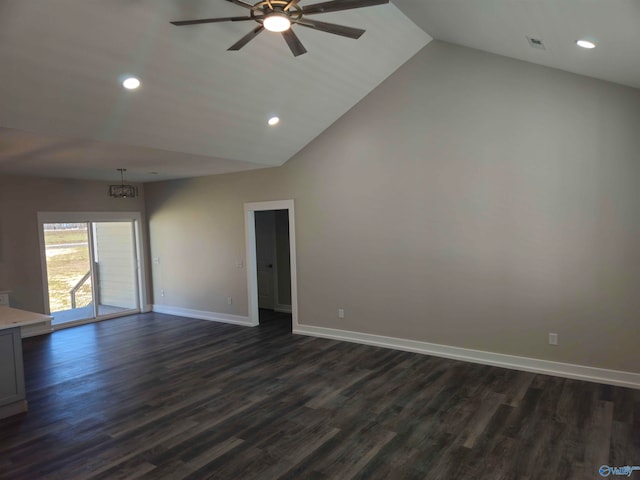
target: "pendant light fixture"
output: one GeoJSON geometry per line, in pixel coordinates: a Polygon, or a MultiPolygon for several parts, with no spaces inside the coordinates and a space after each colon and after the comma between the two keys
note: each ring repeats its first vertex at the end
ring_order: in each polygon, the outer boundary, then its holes
{"type": "Polygon", "coordinates": [[[109,190],[109,196],[116,198],[135,198],[138,194],[138,189],[136,186],[124,183],[123,173],[127,170],[124,168],[119,168],[116,170],[120,171],[121,177],[121,185],[110,185],[109,190]]]}

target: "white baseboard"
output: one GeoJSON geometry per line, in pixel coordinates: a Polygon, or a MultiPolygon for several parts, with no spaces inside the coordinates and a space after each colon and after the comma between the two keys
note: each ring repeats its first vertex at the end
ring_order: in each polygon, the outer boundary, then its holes
{"type": "Polygon", "coordinates": [[[274,310],[275,312],[286,313],[292,313],[292,309],[291,305],[277,304],[274,306],[274,310]]]}
{"type": "Polygon", "coordinates": [[[256,326],[259,324],[250,322],[249,318],[245,316],[241,316],[205,311],[191,309],[171,306],[154,304],[152,308],[153,312],[167,314],[192,318],[219,322],[237,325],[248,326],[256,326]]]}
{"type": "Polygon", "coordinates": [[[153,310],[153,305],[149,304],[145,304],[141,310],[141,313],[145,313],[152,312],[153,310]]]}
{"type": "Polygon", "coordinates": [[[458,360],[536,373],[626,387],[640,389],[640,374],[636,373],[612,370],[516,356],[410,340],[315,326],[298,325],[293,327],[293,333],[331,339],[376,346],[458,360]]]}

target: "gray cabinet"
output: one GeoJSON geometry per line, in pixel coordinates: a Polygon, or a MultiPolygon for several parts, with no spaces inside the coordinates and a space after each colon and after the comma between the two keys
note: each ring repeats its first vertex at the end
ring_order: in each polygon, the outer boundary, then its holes
{"type": "Polygon", "coordinates": [[[0,330],[0,418],[24,411],[26,411],[25,391],[22,348],[20,328],[9,328],[11,329],[0,330]]]}

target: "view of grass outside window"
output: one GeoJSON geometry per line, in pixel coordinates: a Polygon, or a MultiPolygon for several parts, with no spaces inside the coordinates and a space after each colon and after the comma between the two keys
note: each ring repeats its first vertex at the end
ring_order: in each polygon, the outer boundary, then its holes
{"type": "Polygon", "coordinates": [[[87,224],[56,223],[56,224],[44,224],[44,233],[50,308],[51,313],[90,305],[93,300],[91,281],[89,276],[90,266],[87,224]]]}

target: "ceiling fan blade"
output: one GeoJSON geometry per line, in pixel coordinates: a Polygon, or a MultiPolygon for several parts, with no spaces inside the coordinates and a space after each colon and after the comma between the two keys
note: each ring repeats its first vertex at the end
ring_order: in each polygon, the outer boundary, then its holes
{"type": "Polygon", "coordinates": [[[307,52],[307,51],[297,36],[291,28],[281,33],[287,43],[291,51],[295,57],[303,54],[307,52]]]}
{"type": "Polygon", "coordinates": [[[212,23],[228,21],[241,21],[254,20],[254,17],[226,17],[222,18],[214,18],[194,20],[180,21],[173,21],[169,23],[178,26],[190,25],[199,24],[212,23]]]}
{"type": "Polygon", "coordinates": [[[367,7],[389,3],[389,0],[333,0],[329,1],[323,2],[302,7],[303,15],[317,14],[367,7]]]}
{"type": "Polygon", "coordinates": [[[356,28],[323,22],[307,19],[303,19],[295,22],[298,25],[313,29],[354,39],[358,39],[366,31],[363,29],[356,28]]]}
{"type": "Polygon", "coordinates": [[[241,0],[227,0],[228,2],[233,3],[239,6],[249,9],[254,9],[254,5],[247,3],[241,0]]]}
{"type": "Polygon", "coordinates": [[[299,0],[290,0],[289,2],[284,8],[285,11],[289,11],[291,8],[295,8],[296,6],[299,2],[299,0]]]}
{"type": "Polygon", "coordinates": [[[243,47],[250,41],[254,38],[261,32],[265,29],[261,24],[259,26],[240,39],[240,40],[227,49],[229,51],[235,51],[239,50],[243,47]]]}

